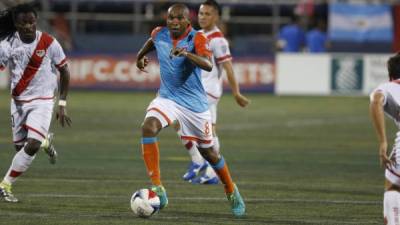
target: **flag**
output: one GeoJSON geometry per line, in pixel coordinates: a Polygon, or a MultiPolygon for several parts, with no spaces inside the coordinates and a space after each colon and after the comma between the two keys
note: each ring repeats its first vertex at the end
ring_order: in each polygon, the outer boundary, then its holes
{"type": "Polygon", "coordinates": [[[329,7],[329,34],[330,40],[335,41],[373,42],[393,42],[393,20],[390,6],[387,4],[378,4],[356,3],[351,4],[349,3],[331,3],[329,7]]]}

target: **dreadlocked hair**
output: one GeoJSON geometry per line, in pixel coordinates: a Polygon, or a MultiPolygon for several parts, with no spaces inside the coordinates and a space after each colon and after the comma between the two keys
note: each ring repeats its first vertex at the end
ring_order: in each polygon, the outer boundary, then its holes
{"type": "Polygon", "coordinates": [[[0,12],[0,41],[4,40],[4,39],[13,34],[16,30],[13,20],[12,11],[10,10],[7,10],[0,12]]]}
{"type": "Polygon", "coordinates": [[[16,29],[14,21],[15,21],[16,17],[19,13],[28,13],[32,12],[37,18],[37,13],[34,8],[34,4],[32,3],[28,3],[24,4],[21,4],[0,12],[0,41],[1,41],[8,37],[12,35],[16,32],[16,29]]]}

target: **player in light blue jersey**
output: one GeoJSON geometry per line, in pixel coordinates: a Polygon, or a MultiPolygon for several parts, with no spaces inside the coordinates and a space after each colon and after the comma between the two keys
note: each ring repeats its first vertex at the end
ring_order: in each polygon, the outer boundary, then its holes
{"type": "Polygon", "coordinates": [[[146,54],[155,49],[160,66],[161,82],[158,96],[149,104],[142,128],[142,135],[141,142],[144,161],[153,186],[151,189],[160,197],[160,208],[164,208],[168,203],[167,195],[160,178],[159,157],[159,151],[157,135],[163,128],[173,124],[177,125],[179,136],[184,140],[194,142],[202,155],[212,166],[224,185],[226,195],[231,205],[232,212],[236,216],[242,216],[245,212],[245,205],[236,185],[232,181],[228,167],[223,157],[213,150],[213,144],[211,124],[211,115],[208,109],[207,97],[202,84],[200,74],[201,69],[208,71],[212,71],[212,64],[210,60],[211,54],[207,46],[207,40],[205,36],[191,27],[189,19],[189,10],[184,4],[174,4],[168,10],[167,27],[158,27],[153,30],[151,35],[137,55],[137,67],[144,72],[148,62],[146,54]]]}

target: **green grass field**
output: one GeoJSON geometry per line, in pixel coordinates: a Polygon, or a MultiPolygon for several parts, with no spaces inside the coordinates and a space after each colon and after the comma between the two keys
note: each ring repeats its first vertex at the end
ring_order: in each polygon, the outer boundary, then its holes
{"type": "MultiPolygon", "coordinates": [[[[368,117],[368,99],[364,97],[279,97],[268,95],[249,95],[253,102],[247,110],[239,108],[230,95],[223,96],[219,106],[219,134],[223,153],[230,167],[233,177],[246,201],[248,214],[239,220],[232,216],[221,185],[192,185],[180,179],[188,165],[188,156],[172,129],[166,129],[160,134],[161,169],[163,181],[168,191],[170,203],[168,207],[150,219],[137,218],[130,210],[129,201],[132,193],[136,190],[150,185],[141,156],[139,141],[140,137],[140,127],[146,107],[155,94],[148,93],[70,92],[69,111],[74,127],[63,129],[54,121],[51,129],[57,134],[55,143],[60,157],[57,165],[50,165],[45,154],[40,152],[31,167],[15,184],[13,192],[22,202],[15,204],[0,202],[0,224],[36,224],[40,225],[71,224],[93,225],[106,224],[246,224],[330,224],[382,224],[383,170],[379,167],[376,138],[368,117]]],[[[5,173],[15,152],[11,143],[11,133],[9,114],[9,95],[3,91],[0,95],[1,102],[0,109],[0,176],[5,173]]],[[[394,139],[395,128],[390,124],[389,138],[394,139]]]]}

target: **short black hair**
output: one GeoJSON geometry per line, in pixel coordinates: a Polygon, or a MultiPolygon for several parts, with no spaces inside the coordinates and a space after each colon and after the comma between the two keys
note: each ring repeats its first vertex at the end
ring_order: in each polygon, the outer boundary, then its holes
{"type": "Polygon", "coordinates": [[[216,10],[219,15],[221,11],[220,5],[214,0],[207,0],[203,2],[202,5],[207,5],[212,7],[216,10]]]}
{"type": "Polygon", "coordinates": [[[391,80],[400,79],[400,52],[394,56],[390,57],[388,61],[387,60],[387,65],[389,76],[389,77],[391,80]]]}

